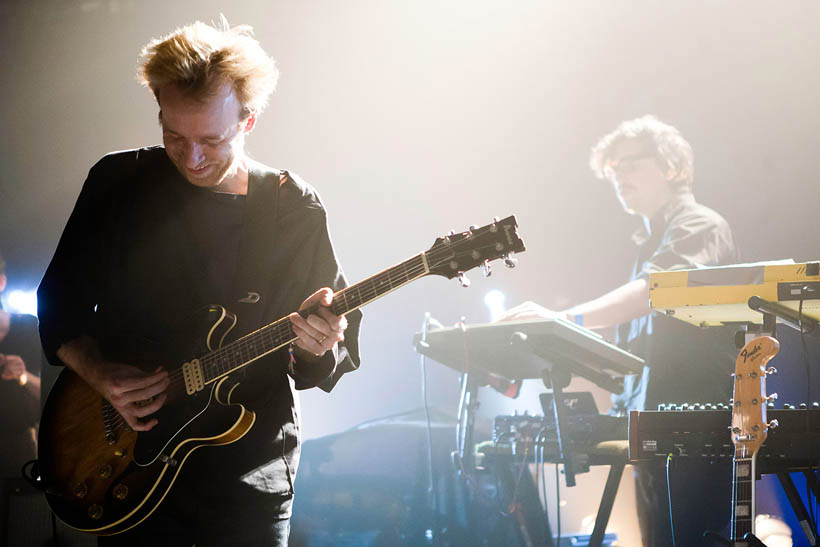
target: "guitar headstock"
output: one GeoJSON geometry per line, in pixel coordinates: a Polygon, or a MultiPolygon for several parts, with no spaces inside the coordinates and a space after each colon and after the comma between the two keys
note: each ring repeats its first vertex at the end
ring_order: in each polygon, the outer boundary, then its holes
{"type": "Polygon", "coordinates": [[[485,268],[485,275],[489,275],[489,261],[504,257],[507,267],[514,267],[516,263],[513,254],[525,251],[524,241],[518,236],[516,219],[513,215],[503,219],[496,218],[493,222],[482,227],[472,227],[466,231],[459,233],[452,232],[445,236],[439,237],[425,254],[430,274],[440,275],[451,279],[457,276],[465,287],[468,283],[463,273],[482,264],[485,268]]]}
{"type": "Polygon", "coordinates": [[[759,450],[766,438],[769,425],[766,420],[766,406],[767,400],[765,380],[767,374],[766,365],[779,351],[779,342],[772,337],[762,336],[752,340],[743,347],[737,357],[734,378],[734,399],[732,417],[732,439],[737,454],[741,457],[750,457],[759,450]]]}

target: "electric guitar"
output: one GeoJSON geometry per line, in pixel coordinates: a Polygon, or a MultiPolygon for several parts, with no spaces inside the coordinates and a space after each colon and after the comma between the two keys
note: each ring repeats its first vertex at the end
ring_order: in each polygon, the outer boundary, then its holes
{"type": "MultiPolygon", "coordinates": [[[[58,518],[75,529],[100,535],[113,535],[134,527],[145,519],[157,508],[171,488],[186,458],[198,447],[230,444],[244,436],[254,424],[255,414],[230,397],[237,383],[229,374],[287,345],[296,339],[288,318],[284,317],[232,342],[224,343],[237,318],[221,306],[210,306],[202,336],[192,337],[203,349],[198,353],[185,353],[178,359],[158,362],[183,363],[170,372],[171,381],[164,406],[155,415],[159,423],[148,432],[133,432],[113,407],[69,368],[62,371],[47,399],[41,421],[39,443],[39,473],[48,503],[58,518]]],[[[518,234],[516,218],[511,216],[487,225],[437,238],[431,248],[377,274],[335,293],[331,307],[332,313],[341,316],[427,275],[457,278],[466,286],[465,271],[483,264],[487,276],[490,271],[489,261],[503,257],[508,268],[515,265],[514,254],[526,250],[518,234]]]]}
{"type": "Polygon", "coordinates": [[[733,405],[731,435],[734,446],[732,493],[732,522],[730,544],[736,547],[746,547],[752,544],[743,538],[748,533],[754,534],[755,504],[756,457],[767,436],[768,429],[777,425],[776,419],[767,424],[766,411],[766,404],[769,399],[766,394],[765,379],[767,374],[775,373],[775,368],[765,369],[766,365],[779,351],[779,342],[772,337],[762,336],[752,340],[743,347],[737,358],[734,379],[733,405]]]}

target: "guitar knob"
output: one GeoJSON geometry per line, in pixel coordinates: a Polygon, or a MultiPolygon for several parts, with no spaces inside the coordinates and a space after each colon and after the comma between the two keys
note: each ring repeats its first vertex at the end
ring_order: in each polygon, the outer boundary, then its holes
{"type": "Polygon", "coordinates": [[[106,479],[110,477],[113,471],[112,466],[109,464],[103,464],[98,470],[98,474],[100,478],[106,479]]]}
{"type": "Polygon", "coordinates": [[[87,495],[88,489],[87,484],[83,482],[75,485],[72,490],[72,494],[77,498],[82,499],[87,495]]]}
{"type": "Polygon", "coordinates": [[[774,429],[778,427],[779,426],[779,422],[777,419],[773,419],[772,421],[767,424],[768,425],[768,429],[774,429]]]}
{"type": "Polygon", "coordinates": [[[807,408],[807,404],[805,403],[800,403],[799,408],[802,410],[806,410],[807,408]]]}
{"type": "Polygon", "coordinates": [[[776,373],[777,373],[777,369],[774,367],[770,367],[765,371],[766,375],[772,375],[776,373]]]}
{"type": "Polygon", "coordinates": [[[820,409],[820,403],[815,401],[815,402],[812,403],[812,409],[820,409]]]}
{"type": "Polygon", "coordinates": [[[88,514],[92,519],[97,520],[101,519],[103,515],[103,509],[100,505],[92,504],[88,509],[88,514]]]}
{"type": "Polygon", "coordinates": [[[128,487],[123,484],[119,484],[115,486],[112,492],[115,498],[122,501],[127,498],[128,492],[128,487]]]}

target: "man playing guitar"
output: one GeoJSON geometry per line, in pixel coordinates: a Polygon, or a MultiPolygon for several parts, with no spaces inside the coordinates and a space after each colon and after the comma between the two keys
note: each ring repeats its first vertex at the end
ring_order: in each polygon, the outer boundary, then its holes
{"type": "MultiPolygon", "coordinates": [[[[297,339],[288,351],[279,351],[261,358],[271,362],[239,371],[228,394],[255,414],[255,425],[242,437],[221,448],[193,451],[163,503],[140,525],[99,543],[107,545],[286,545],[295,476],[300,456],[298,390],[318,386],[329,391],[343,373],[358,368],[359,311],[340,317],[329,310],[335,292],[347,285],[330,242],[325,210],[315,190],[290,172],[273,169],[247,157],[245,143],[275,86],[279,72],[246,26],[229,28],[224,18],[218,28],[197,22],[146,45],[138,76],[156,97],[164,146],[111,153],[92,167],[38,292],[42,342],[50,363],[69,367],[116,411],[115,418],[125,431],[147,432],[162,425],[155,415],[165,404],[175,364],[143,356],[156,340],[162,347],[186,345],[173,334],[195,309],[219,303],[238,312],[239,322],[231,331],[240,336],[296,309],[308,311],[288,316],[297,339]]],[[[96,519],[101,509],[90,508],[89,513],[96,519]]]]}

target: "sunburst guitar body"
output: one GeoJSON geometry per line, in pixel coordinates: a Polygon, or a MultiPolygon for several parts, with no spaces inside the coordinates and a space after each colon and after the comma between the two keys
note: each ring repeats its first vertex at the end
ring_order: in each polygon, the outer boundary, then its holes
{"type": "MultiPolygon", "coordinates": [[[[255,415],[240,404],[231,401],[231,392],[237,384],[227,375],[191,395],[186,394],[181,368],[171,373],[172,380],[165,405],[154,415],[159,421],[151,431],[137,433],[128,428],[115,409],[81,378],[68,368],[61,373],[51,391],[43,412],[39,441],[39,466],[49,504],[60,519],[77,529],[102,535],[119,533],[136,525],[153,512],[171,488],[186,458],[198,447],[229,444],[242,437],[254,423],[255,415]]],[[[207,350],[216,350],[236,320],[220,306],[212,306],[197,322],[204,323],[202,339],[207,350]]],[[[155,356],[153,362],[176,362],[155,356]]],[[[143,354],[137,360],[145,360],[145,347],[137,353],[143,354]]],[[[120,339],[121,346],[130,345],[120,339]]]]}

